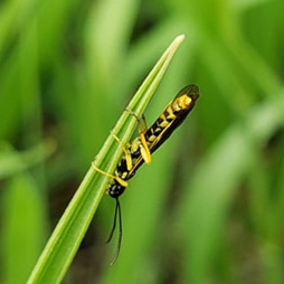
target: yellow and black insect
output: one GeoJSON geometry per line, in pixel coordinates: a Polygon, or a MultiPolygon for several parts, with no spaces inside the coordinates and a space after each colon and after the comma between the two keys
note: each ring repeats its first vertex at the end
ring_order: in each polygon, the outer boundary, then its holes
{"type": "MultiPolygon", "coordinates": [[[[121,209],[119,201],[119,198],[123,193],[128,185],[127,180],[133,177],[139,167],[144,163],[151,163],[151,154],[155,152],[170,136],[173,132],[184,120],[193,108],[199,96],[199,88],[195,85],[188,85],[181,90],[172,101],[168,104],[159,117],[150,128],[147,128],[145,119],[143,117],[145,128],[141,127],[140,119],[134,114],[132,115],[137,119],[139,127],[139,136],[125,147],[121,145],[124,151],[124,154],[120,162],[117,166],[114,175],[106,173],[94,166],[96,170],[104,174],[113,178],[106,191],[108,194],[116,200],[115,212],[113,226],[107,242],[111,240],[116,227],[117,219],[118,217],[119,229],[119,233],[118,244],[115,256],[111,264],[115,262],[119,254],[122,237],[122,224],[121,209]]],[[[115,137],[120,143],[119,139],[115,135],[115,137]]]]}

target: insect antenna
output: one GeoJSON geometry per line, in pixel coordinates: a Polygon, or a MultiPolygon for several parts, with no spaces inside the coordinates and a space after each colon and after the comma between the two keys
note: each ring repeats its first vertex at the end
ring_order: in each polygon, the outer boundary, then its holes
{"type": "Polygon", "coordinates": [[[106,242],[107,243],[108,243],[112,240],[114,232],[116,228],[117,220],[118,219],[119,228],[119,232],[117,244],[116,250],[113,259],[110,264],[112,266],[116,261],[119,255],[121,247],[122,237],[122,213],[120,203],[118,198],[116,198],[116,203],[114,217],[113,221],[113,225],[109,236],[106,242]]]}

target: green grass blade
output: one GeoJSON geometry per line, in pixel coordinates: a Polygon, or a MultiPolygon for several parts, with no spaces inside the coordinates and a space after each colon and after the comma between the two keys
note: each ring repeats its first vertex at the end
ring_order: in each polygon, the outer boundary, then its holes
{"type": "Polygon", "coordinates": [[[1,253],[2,257],[1,270],[1,282],[6,283],[20,284],[25,283],[43,245],[43,237],[46,233],[46,218],[45,201],[33,177],[26,172],[14,176],[12,180],[11,178],[3,188],[3,194],[1,198],[1,214],[2,218],[1,225],[1,253]]]}
{"type": "Polygon", "coordinates": [[[29,149],[22,152],[17,152],[10,148],[10,146],[6,144],[0,145],[0,180],[11,177],[24,171],[33,166],[34,166],[43,161],[48,157],[54,152],[56,146],[54,140],[47,140],[29,149]]]}
{"type": "MultiPolygon", "coordinates": [[[[91,167],[87,173],[75,195],[63,215],[51,236],[34,269],[31,274],[28,283],[41,283],[50,284],[59,283],[64,276],[71,262],[75,255],[83,237],[97,209],[105,190],[108,180],[108,178],[97,172],[91,167]]],[[[134,111],[138,116],[142,114],[164,74],[172,58],[185,36],[178,36],[164,53],[143,83],[127,107],[134,111]]],[[[121,155],[121,150],[118,144],[115,140],[112,135],[110,135],[95,160],[96,166],[108,172],[113,171],[121,155]]],[[[136,121],[128,112],[124,112],[113,129],[114,133],[119,137],[123,143],[129,140],[136,126],[136,121]]]]}

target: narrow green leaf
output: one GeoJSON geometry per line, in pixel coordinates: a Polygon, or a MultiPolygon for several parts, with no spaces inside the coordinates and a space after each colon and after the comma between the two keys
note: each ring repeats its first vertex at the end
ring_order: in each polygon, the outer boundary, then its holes
{"type": "Polygon", "coordinates": [[[1,282],[9,284],[19,284],[26,283],[29,273],[32,269],[42,248],[45,234],[45,222],[46,218],[45,213],[44,199],[41,194],[35,182],[29,174],[20,174],[11,179],[4,188],[3,196],[1,198],[1,214],[2,218],[1,239],[1,253],[2,257],[1,266],[1,282]]]}
{"type": "MultiPolygon", "coordinates": [[[[87,173],[75,195],[71,201],[51,236],[30,277],[28,283],[36,283],[55,284],[61,281],[77,251],[83,237],[97,209],[105,190],[108,180],[108,178],[97,172],[91,167],[87,173]]],[[[175,39],[164,53],[138,90],[127,107],[132,110],[139,116],[140,116],[146,107],[163,76],[173,56],[184,38],[182,34],[175,39]]],[[[107,172],[113,172],[114,169],[121,155],[121,150],[116,140],[110,135],[94,161],[96,166],[107,172]]],[[[129,140],[136,126],[136,121],[129,113],[125,111],[120,118],[112,131],[120,138],[123,143],[129,140]]]]}

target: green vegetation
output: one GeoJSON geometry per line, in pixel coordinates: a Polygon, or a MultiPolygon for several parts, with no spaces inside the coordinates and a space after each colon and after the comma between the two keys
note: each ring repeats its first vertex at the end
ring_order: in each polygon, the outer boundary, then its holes
{"type": "MultiPolygon", "coordinates": [[[[40,267],[55,284],[62,276],[64,283],[192,283],[196,284],[213,283],[284,283],[283,237],[284,195],[283,125],[284,121],[283,55],[284,45],[284,2],[280,0],[222,1],[127,1],[122,0],[88,1],[6,1],[0,3],[0,249],[0,282],[7,284],[26,283],[60,217],[68,215],[69,209],[63,214],[73,196],[77,192],[72,202],[76,219],[60,219],[70,231],[62,229],[63,239],[46,248],[48,254],[55,258],[40,267]],[[114,201],[106,195],[101,201],[107,178],[88,170],[96,154],[100,168],[112,171],[119,157],[120,149],[112,138],[108,138],[110,131],[119,120],[116,130],[122,140],[127,142],[136,126],[134,119],[123,111],[147,75],[174,38],[180,33],[186,36],[149,104],[136,100],[137,113],[145,113],[149,125],[155,120],[165,106],[183,86],[193,83],[199,85],[201,96],[193,112],[165,145],[154,154],[152,165],[140,168],[121,199],[124,233],[121,254],[114,267],[109,267],[116,244],[104,245],[112,224],[114,201]],[[93,221],[82,243],[81,241],[96,210],[93,221]],[[80,194],[85,198],[78,203],[74,202],[80,194]]],[[[153,92],[152,88],[150,93],[143,93],[143,97],[149,99],[153,92]]],[[[30,283],[43,283],[41,279],[30,283]]]]}

